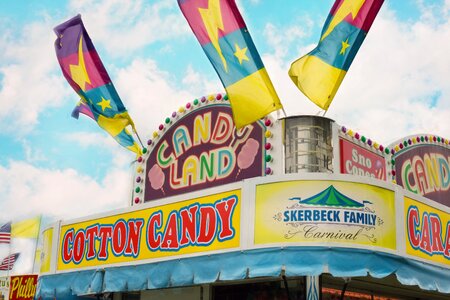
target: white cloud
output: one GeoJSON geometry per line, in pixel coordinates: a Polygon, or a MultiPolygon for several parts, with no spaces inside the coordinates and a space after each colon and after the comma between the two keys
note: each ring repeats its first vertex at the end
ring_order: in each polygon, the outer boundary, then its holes
{"type": "MultiPolygon", "coordinates": [[[[38,124],[40,115],[50,108],[62,106],[65,98],[72,101],[76,96],[61,74],[56,58],[53,47],[55,36],[52,29],[58,23],[42,13],[40,21],[29,24],[22,28],[18,27],[14,28],[5,23],[0,23],[2,34],[0,38],[0,104],[2,108],[0,112],[0,126],[3,132],[13,132],[20,135],[26,134],[38,124]]],[[[98,45],[103,46],[110,54],[123,55],[158,41],[170,39],[183,34],[188,35],[189,29],[174,2],[165,0],[150,4],[142,1],[87,1],[73,1],[70,6],[73,15],[79,12],[83,13],[83,19],[94,41],[98,41],[98,45]]],[[[161,51],[170,51],[170,47],[164,46],[161,51]]]]}
{"type": "Polygon", "coordinates": [[[450,98],[450,87],[446,78],[450,78],[450,58],[445,54],[450,52],[450,44],[440,42],[450,40],[450,22],[436,24],[423,20],[410,24],[400,23],[391,12],[385,11],[375,22],[373,27],[354,62],[343,84],[340,96],[331,112],[337,116],[350,120],[358,126],[363,126],[367,129],[367,133],[390,141],[407,135],[425,131],[449,137],[450,133],[450,125],[446,120],[450,114],[450,103],[445,100],[450,98]],[[352,107],[361,113],[357,115],[352,114],[352,107]],[[376,119],[385,119],[385,122],[380,122],[376,119]],[[385,118],[395,112],[390,118],[385,118]]]}
{"type": "MultiPolygon", "coordinates": [[[[111,161],[108,161],[107,164],[112,167],[123,169],[128,167],[135,158],[134,152],[127,150],[120,145],[108,134],[104,131],[99,128],[95,133],[91,132],[78,132],[66,134],[64,135],[63,139],[69,143],[74,145],[74,147],[80,147],[84,149],[91,148],[95,149],[95,151],[101,150],[104,154],[106,149],[107,154],[111,153],[112,157],[111,161]]],[[[136,138],[135,138],[137,143],[139,143],[136,138]]]]}
{"type": "Polygon", "coordinates": [[[41,23],[33,23],[24,27],[22,32],[18,34],[6,29],[8,33],[1,38],[0,49],[0,72],[2,80],[0,86],[0,104],[2,108],[0,112],[0,126],[3,132],[14,132],[18,134],[22,134],[30,130],[37,124],[39,115],[50,107],[57,107],[61,104],[68,90],[63,87],[65,83],[61,75],[54,73],[57,69],[57,61],[55,57],[53,46],[54,39],[50,22],[47,20],[41,23]]]}
{"type": "Polygon", "coordinates": [[[48,162],[48,157],[40,150],[33,148],[29,141],[25,139],[21,141],[25,154],[25,161],[29,163],[42,162],[48,162]]]}
{"type": "MultiPolygon", "coordinates": [[[[180,107],[200,96],[204,95],[213,88],[221,85],[210,83],[206,78],[189,67],[186,72],[185,79],[181,81],[190,87],[187,89],[183,89],[180,83],[176,81],[176,77],[159,69],[155,61],[151,60],[136,59],[130,65],[123,69],[118,70],[115,80],[116,86],[133,119],[142,138],[149,137],[157,128],[159,124],[163,123],[165,118],[169,116],[180,107]]],[[[144,145],[147,142],[143,140],[144,145]]]]}
{"type": "Polygon", "coordinates": [[[189,29],[178,8],[176,1],[151,1],[151,4],[145,1],[109,0],[105,1],[77,0],[70,3],[70,10],[73,15],[81,12],[83,21],[91,37],[96,45],[102,44],[110,55],[124,55],[129,54],[156,41],[169,40],[181,35],[188,35],[189,29]]]}
{"type": "MultiPolygon", "coordinates": [[[[132,180],[132,166],[127,170],[112,166],[100,183],[88,176],[80,174],[72,169],[55,170],[39,168],[24,162],[12,161],[7,168],[0,166],[0,192],[2,199],[0,214],[0,220],[17,222],[41,214],[48,220],[66,220],[86,216],[128,206],[131,200],[132,180]]],[[[20,239],[14,238],[11,243],[11,251],[22,253],[12,273],[17,274],[29,273],[33,263],[35,240],[31,239],[20,239]]],[[[9,247],[0,247],[0,259],[8,255],[9,247]]],[[[43,225],[48,227],[48,223],[43,225]]]]}
{"type": "Polygon", "coordinates": [[[290,50],[293,43],[303,39],[303,38],[311,36],[311,31],[314,24],[312,20],[308,17],[305,17],[300,20],[298,20],[298,24],[303,24],[303,26],[292,25],[288,27],[284,28],[277,28],[274,24],[270,23],[266,24],[264,31],[264,36],[267,42],[275,51],[275,56],[281,59],[283,59],[290,50]]]}
{"type": "Polygon", "coordinates": [[[95,147],[104,147],[113,143],[117,143],[109,136],[104,135],[99,132],[95,133],[89,132],[78,132],[74,133],[66,134],[64,137],[65,140],[70,143],[75,143],[81,147],[86,148],[94,146],[95,147]]]}
{"type": "MultiPolygon", "coordinates": [[[[340,124],[356,130],[373,139],[385,143],[413,134],[424,132],[450,137],[450,124],[447,120],[450,115],[450,86],[447,81],[450,76],[450,58],[447,54],[450,50],[450,44],[441,41],[450,41],[450,20],[436,24],[427,17],[413,23],[401,23],[387,6],[382,9],[351,67],[326,115],[340,124]]],[[[320,109],[311,103],[292,83],[287,75],[290,63],[295,59],[307,53],[307,51],[301,51],[296,58],[289,59],[276,56],[284,51],[275,49],[275,55],[264,55],[265,63],[289,115],[302,114],[314,114],[320,109]]]]}
{"type": "Polygon", "coordinates": [[[185,76],[182,80],[183,86],[187,87],[187,90],[192,94],[196,95],[197,97],[207,95],[207,93],[224,92],[223,86],[220,81],[220,79],[216,76],[209,78],[203,75],[199,72],[191,65],[189,65],[186,70],[185,76]]]}
{"type": "Polygon", "coordinates": [[[0,193],[2,197],[2,209],[0,213],[0,220],[5,220],[13,218],[14,221],[40,214],[59,219],[75,218],[105,211],[120,207],[125,207],[130,203],[131,179],[130,175],[132,170],[125,170],[113,167],[108,171],[106,176],[101,182],[97,182],[89,176],[83,175],[72,169],[50,169],[38,168],[30,164],[18,161],[11,161],[8,167],[0,167],[0,193]]]}

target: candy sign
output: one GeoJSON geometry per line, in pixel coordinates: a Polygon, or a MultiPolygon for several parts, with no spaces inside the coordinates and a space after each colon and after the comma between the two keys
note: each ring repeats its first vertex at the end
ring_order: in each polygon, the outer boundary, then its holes
{"type": "Polygon", "coordinates": [[[399,185],[412,192],[423,195],[428,198],[450,207],[450,150],[446,148],[436,145],[430,145],[424,144],[413,146],[395,154],[395,160],[396,180],[399,185]]]}
{"type": "Polygon", "coordinates": [[[237,181],[244,179],[263,175],[264,133],[264,125],[256,122],[240,130],[236,129],[233,123],[231,109],[228,104],[208,104],[189,113],[169,127],[153,147],[146,162],[147,177],[145,183],[145,191],[144,200],[148,201],[174,195],[203,189],[209,187],[237,181]]]}
{"type": "Polygon", "coordinates": [[[341,167],[341,173],[346,174],[353,174],[353,175],[370,177],[379,179],[384,180],[386,179],[386,169],[385,162],[385,158],[372,152],[345,139],[340,138],[341,167]]]}
{"type": "Polygon", "coordinates": [[[405,231],[407,235],[406,246],[406,252],[411,255],[443,264],[450,265],[450,214],[419,202],[405,196],[405,231]]]}
{"type": "Polygon", "coordinates": [[[61,226],[61,238],[59,243],[58,270],[64,270],[83,267],[97,267],[101,265],[141,261],[145,260],[210,251],[214,251],[238,247],[240,239],[240,189],[227,192],[149,208],[91,220],[79,223],[61,226]]]}

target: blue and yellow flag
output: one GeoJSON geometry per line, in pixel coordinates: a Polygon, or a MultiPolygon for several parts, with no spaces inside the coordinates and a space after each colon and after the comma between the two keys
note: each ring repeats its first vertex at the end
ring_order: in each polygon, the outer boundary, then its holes
{"type": "Polygon", "coordinates": [[[320,41],[317,47],[309,53],[292,63],[289,74],[292,80],[297,86],[310,100],[323,109],[327,110],[333,99],[352,62],[367,34],[376,16],[382,5],[384,0],[336,0],[332,8],[323,28],[320,41]]]}
{"type": "Polygon", "coordinates": [[[135,131],[133,122],[130,117],[114,87],[109,76],[104,67],[84,26],[80,14],[73,18],[57,26],[54,30],[57,36],[55,43],[55,49],[63,74],[74,90],[78,93],[82,100],[80,104],[74,109],[75,117],[80,112],[89,116],[97,122],[99,126],[109,133],[118,143],[141,156],[141,150],[126,127],[130,125],[135,131]]]}
{"type": "Polygon", "coordinates": [[[178,0],[179,6],[207,56],[218,74],[227,92],[230,102],[236,127],[241,128],[262,118],[271,112],[282,108],[280,101],[259,55],[234,0],[178,0]]]}

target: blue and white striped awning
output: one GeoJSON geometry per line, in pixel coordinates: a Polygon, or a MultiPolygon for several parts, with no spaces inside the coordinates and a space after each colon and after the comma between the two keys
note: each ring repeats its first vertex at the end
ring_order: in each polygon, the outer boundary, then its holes
{"type": "Polygon", "coordinates": [[[380,252],[359,249],[318,247],[286,247],[284,248],[268,248],[194,257],[137,265],[113,267],[102,269],[47,275],[40,277],[36,297],[43,299],[55,299],[71,298],[75,295],[97,294],[107,292],[123,292],[213,283],[218,281],[237,280],[260,277],[278,277],[283,272],[288,277],[311,275],[318,275],[322,273],[329,273],[336,277],[349,277],[370,275],[377,278],[382,278],[394,273],[399,282],[405,285],[417,285],[422,289],[450,293],[450,272],[446,269],[402,257],[380,252]]]}

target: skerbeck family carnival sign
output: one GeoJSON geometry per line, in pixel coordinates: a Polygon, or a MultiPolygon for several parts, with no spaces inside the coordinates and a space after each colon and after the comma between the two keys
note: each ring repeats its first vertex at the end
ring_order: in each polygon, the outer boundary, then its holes
{"type": "Polygon", "coordinates": [[[340,137],[339,141],[340,145],[341,167],[341,173],[346,174],[352,174],[358,176],[363,176],[375,178],[383,180],[387,179],[386,178],[386,165],[384,157],[366,149],[347,140],[340,137]]]}
{"type": "Polygon", "coordinates": [[[277,243],[302,243],[306,242],[320,244],[327,243],[350,244],[365,246],[375,246],[391,250],[396,250],[395,210],[394,199],[394,192],[380,187],[358,183],[334,181],[308,181],[292,181],[258,185],[256,191],[255,244],[263,245],[277,243]]]}
{"type": "Polygon", "coordinates": [[[148,201],[202,189],[213,186],[239,181],[243,179],[264,175],[264,141],[265,125],[261,122],[257,122],[238,130],[234,126],[231,109],[228,103],[221,103],[201,104],[195,109],[188,112],[178,120],[174,120],[173,124],[152,145],[145,164],[145,188],[144,201],[148,201]]]}
{"type": "Polygon", "coordinates": [[[428,198],[450,207],[450,149],[440,145],[423,143],[408,147],[394,154],[396,177],[396,182],[407,190],[424,196],[428,198]]]}
{"type": "Polygon", "coordinates": [[[57,267],[58,270],[64,270],[85,267],[96,267],[100,265],[130,262],[137,262],[141,260],[234,248],[239,247],[240,235],[240,210],[241,194],[240,189],[174,203],[134,211],[62,226],[57,267]]]}
{"type": "Polygon", "coordinates": [[[405,231],[407,236],[406,243],[406,253],[410,255],[450,266],[450,213],[419,202],[405,196],[404,200],[405,206],[405,231]]]}

